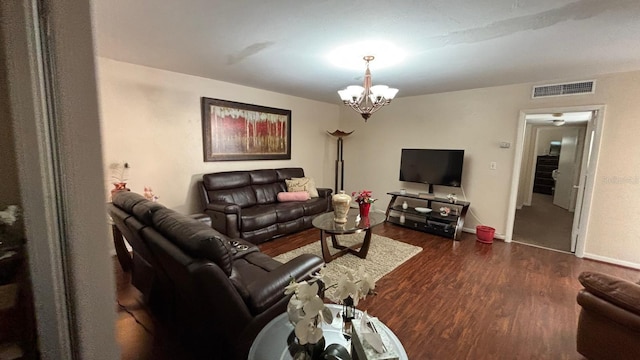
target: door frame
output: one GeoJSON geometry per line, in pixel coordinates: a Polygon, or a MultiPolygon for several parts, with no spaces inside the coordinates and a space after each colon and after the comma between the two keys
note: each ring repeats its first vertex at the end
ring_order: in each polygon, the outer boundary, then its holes
{"type": "MultiPolygon", "coordinates": [[[[520,172],[522,165],[522,157],[524,150],[526,124],[526,116],[534,114],[565,112],[592,111],[596,111],[597,116],[588,121],[586,133],[587,134],[594,130],[594,139],[590,158],[588,164],[581,169],[580,178],[587,180],[582,182],[584,190],[584,199],[579,209],[576,206],[576,216],[579,214],[582,224],[577,234],[575,256],[582,258],[584,254],[585,245],[588,239],[587,232],[590,221],[590,217],[596,173],[598,165],[600,147],[605,116],[606,105],[586,105],[582,106],[571,106],[536,109],[527,109],[519,111],[519,116],[515,146],[515,155],[512,176],[511,190],[509,203],[505,238],[505,242],[512,242],[519,185],[520,181],[520,172]]],[[[585,152],[586,147],[583,150],[583,157],[585,152]]]]}

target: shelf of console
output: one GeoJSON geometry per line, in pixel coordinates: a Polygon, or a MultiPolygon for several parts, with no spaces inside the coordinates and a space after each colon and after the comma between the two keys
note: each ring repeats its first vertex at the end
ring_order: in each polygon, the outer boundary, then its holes
{"type": "Polygon", "coordinates": [[[466,214],[471,203],[464,201],[459,201],[451,202],[447,199],[427,195],[395,192],[386,193],[392,196],[386,211],[386,221],[393,224],[453,239],[459,241],[462,230],[466,214]],[[446,207],[450,209],[450,213],[444,216],[439,213],[440,207],[446,207]],[[420,207],[425,207],[433,211],[424,214],[415,209],[420,207]],[[408,202],[412,205],[404,207],[400,204],[404,202],[408,202]]]}

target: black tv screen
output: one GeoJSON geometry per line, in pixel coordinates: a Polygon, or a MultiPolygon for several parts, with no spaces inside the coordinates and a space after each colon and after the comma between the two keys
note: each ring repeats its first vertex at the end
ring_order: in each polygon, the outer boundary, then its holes
{"type": "Polygon", "coordinates": [[[400,172],[400,181],[423,183],[431,185],[441,185],[455,187],[461,187],[462,172],[464,156],[464,150],[424,149],[402,149],[400,172]]]}

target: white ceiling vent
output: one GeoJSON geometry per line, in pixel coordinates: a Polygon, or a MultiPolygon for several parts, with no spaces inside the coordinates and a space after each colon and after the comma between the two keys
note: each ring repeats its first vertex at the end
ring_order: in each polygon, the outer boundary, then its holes
{"type": "Polygon", "coordinates": [[[533,86],[532,98],[550,97],[586,94],[593,94],[595,91],[595,80],[591,80],[587,81],[583,81],[559,84],[553,84],[537,86],[533,86]]]}

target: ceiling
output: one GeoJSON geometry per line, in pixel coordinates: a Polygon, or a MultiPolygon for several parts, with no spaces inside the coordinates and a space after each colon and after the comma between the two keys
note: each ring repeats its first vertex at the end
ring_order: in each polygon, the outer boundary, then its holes
{"type": "MultiPolygon", "coordinates": [[[[381,69],[374,60],[371,65],[373,84],[384,84],[401,89],[396,97],[402,97],[517,83],[562,80],[589,80],[596,74],[640,70],[640,0],[499,0],[483,1],[461,0],[407,0],[403,1],[359,0],[245,0],[241,1],[197,0],[93,0],[95,35],[98,55],[121,61],[224,81],[301,97],[334,103],[340,102],[336,91],[352,84],[361,84],[364,71],[364,60],[359,69],[341,68],[329,61],[328,56],[336,48],[364,42],[393,44],[405,54],[404,61],[381,69]]],[[[356,56],[374,55],[380,58],[388,55],[372,46],[356,56]]]]}

